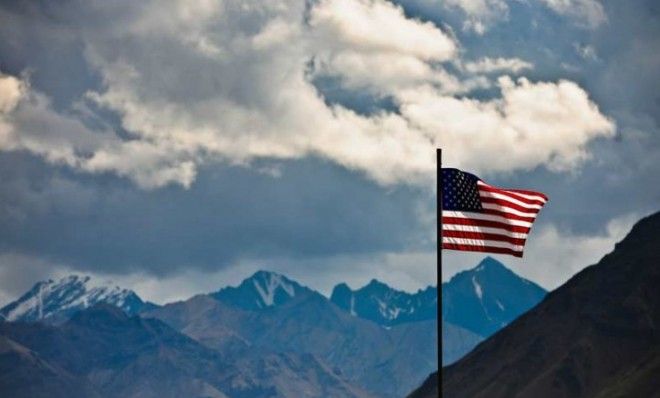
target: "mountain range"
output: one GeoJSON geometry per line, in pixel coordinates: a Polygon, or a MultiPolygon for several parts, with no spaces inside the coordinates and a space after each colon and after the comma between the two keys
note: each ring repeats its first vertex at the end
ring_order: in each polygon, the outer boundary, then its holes
{"type": "MultiPolygon", "coordinates": [[[[638,222],[621,242],[595,265],[587,267],[549,295],[537,306],[494,334],[462,359],[442,369],[442,387],[444,397],[531,397],[536,398],[553,397],[660,397],[660,292],[660,212],[638,222]]],[[[437,396],[437,374],[433,374],[411,397],[424,398],[437,396]]]]}
{"type": "MultiPolygon", "coordinates": [[[[259,271],[239,284],[178,302],[157,306],[142,300],[134,292],[111,285],[96,285],[87,277],[70,276],[59,281],[39,282],[23,296],[0,310],[7,321],[1,324],[0,367],[19,357],[21,375],[50,374],[48,390],[81,391],[82,396],[149,396],[152,386],[154,396],[281,397],[401,397],[437,368],[436,290],[433,286],[411,293],[397,290],[375,280],[355,291],[344,284],[337,285],[329,298],[278,273],[259,271]],[[153,387],[162,378],[169,380],[167,386],[153,387]]],[[[450,363],[467,353],[498,325],[503,325],[541,300],[545,292],[534,284],[514,274],[494,259],[486,258],[474,269],[459,274],[443,285],[443,309],[446,321],[443,325],[443,363],[450,363]],[[479,302],[482,309],[478,316],[460,317],[462,302],[467,309],[479,302]]],[[[38,396],[39,386],[17,382],[16,376],[0,377],[0,391],[14,391],[13,396],[38,396]]]]}

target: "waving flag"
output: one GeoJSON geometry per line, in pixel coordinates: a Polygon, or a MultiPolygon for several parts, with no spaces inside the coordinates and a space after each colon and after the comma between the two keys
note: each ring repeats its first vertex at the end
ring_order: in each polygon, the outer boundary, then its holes
{"type": "Polygon", "coordinates": [[[498,188],[487,184],[475,175],[457,169],[443,168],[441,173],[442,181],[442,249],[483,252],[506,254],[522,257],[525,242],[536,216],[548,199],[544,194],[534,191],[498,188]]]}

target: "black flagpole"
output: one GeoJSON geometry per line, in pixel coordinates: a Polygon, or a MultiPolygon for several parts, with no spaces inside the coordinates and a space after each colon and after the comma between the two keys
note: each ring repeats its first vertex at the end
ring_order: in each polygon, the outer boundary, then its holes
{"type": "Polygon", "coordinates": [[[436,230],[437,232],[437,328],[438,350],[437,356],[438,364],[437,380],[438,386],[438,397],[442,398],[442,377],[441,373],[442,367],[442,298],[441,294],[442,262],[442,211],[443,205],[441,160],[442,154],[442,149],[436,148],[437,166],[436,195],[437,226],[436,230]]]}

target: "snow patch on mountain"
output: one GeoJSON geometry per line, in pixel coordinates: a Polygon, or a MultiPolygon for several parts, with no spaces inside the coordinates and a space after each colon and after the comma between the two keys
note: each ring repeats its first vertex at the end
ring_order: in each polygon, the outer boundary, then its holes
{"type": "Polygon", "coordinates": [[[495,259],[491,257],[486,257],[474,268],[459,272],[451,278],[449,282],[443,283],[442,291],[444,320],[464,328],[486,338],[540,302],[547,293],[543,288],[528,280],[519,276],[495,259]]]}
{"type": "Polygon", "coordinates": [[[0,309],[0,313],[7,321],[19,321],[64,320],[77,311],[88,308],[98,303],[110,304],[118,307],[131,315],[137,313],[146,305],[133,291],[119,287],[110,281],[95,280],[88,276],[71,275],[56,281],[51,279],[39,282],[29,291],[15,301],[0,309]]]}
{"type": "Polygon", "coordinates": [[[350,304],[350,313],[352,316],[356,316],[357,315],[355,309],[355,299],[354,295],[351,295],[350,304]]]}
{"type": "Polygon", "coordinates": [[[404,323],[431,319],[435,319],[437,296],[434,288],[429,288],[412,293],[396,290],[381,282],[374,279],[367,285],[354,291],[343,283],[336,286],[333,290],[331,297],[332,302],[352,315],[373,321],[383,326],[392,326],[404,323]]]}
{"type": "Polygon", "coordinates": [[[256,279],[253,282],[254,286],[261,298],[261,302],[266,306],[274,306],[275,295],[278,291],[278,289],[282,289],[289,297],[295,297],[295,288],[291,283],[287,283],[285,279],[282,275],[273,273],[267,273],[265,276],[265,280],[260,281],[256,279]]]}
{"type": "Polygon", "coordinates": [[[481,286],[476,280],[476,276],[472,276],[472,283],[474,287],[475,293],[480,300],[483,299],[483,291],[481,286]]]}
{"type": "Polygon", "coordinates": [[[265,271],[258,271],[250,277],[246,279],[238,286],[227,286],[209,295],[215,299],[229,305],[248,310],[261,310],[283,304],[304,293],[311,293],[311,290],[293,281],[278,273],[265,271]]]}

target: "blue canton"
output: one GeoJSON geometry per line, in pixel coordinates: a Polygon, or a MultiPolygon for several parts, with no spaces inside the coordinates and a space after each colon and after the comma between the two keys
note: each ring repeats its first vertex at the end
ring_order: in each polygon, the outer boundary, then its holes
{"type": "Polygon", "coordinates": [[[480,179],[474,175],[457,169],[449,168],[442,168],[442,175],[443,199],[443,210],[481,212],[482,208],[477,183],[480,179]]]}

